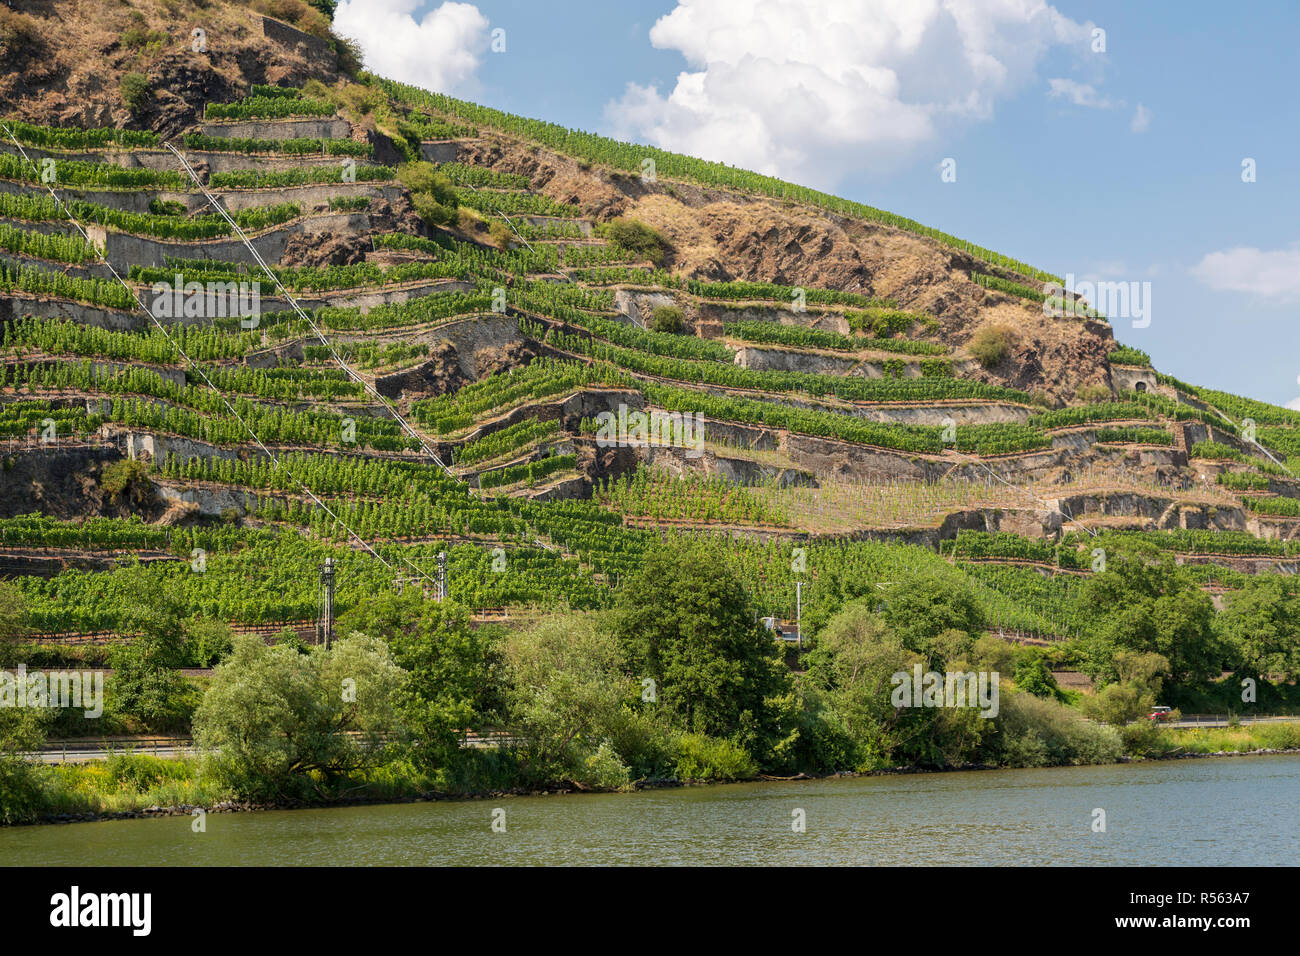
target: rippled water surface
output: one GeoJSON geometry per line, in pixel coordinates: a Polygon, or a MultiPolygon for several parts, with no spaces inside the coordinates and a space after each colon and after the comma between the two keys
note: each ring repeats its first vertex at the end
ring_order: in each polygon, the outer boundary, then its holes
{"type": "Polygon", "coordinates": [[[682,788],[627,794],[506,798],[313,810],[208,815],[206,833],[194,834],[189,817],[0,829],[0,865],[143,865],[734,864],[978,864],[1293,865],[1300,862],[1300,756],[1262,756],[1174,761],[1118,766],[935,774],[682,788]],[[1093,808],[1106,811],[1107,833],[1092,832],[1093,808]],[[495,808],[505,809],[505,833],[491,830],[495,808]],[[803,811],[806,832],[793,832],[797,811],[803,811]]]}

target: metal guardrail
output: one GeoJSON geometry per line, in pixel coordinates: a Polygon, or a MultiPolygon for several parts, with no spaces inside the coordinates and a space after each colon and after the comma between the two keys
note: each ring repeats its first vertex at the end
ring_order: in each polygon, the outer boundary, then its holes
{"type": "Polygon", "coordinates": [[[1230,724],[1235,720],[1241,723],[1256,723],[1280,721],[1300,721],[1300,715],[1266,715],[1244,714],[1185,714],[1167,723],[1174,724],[1230,724]]]}

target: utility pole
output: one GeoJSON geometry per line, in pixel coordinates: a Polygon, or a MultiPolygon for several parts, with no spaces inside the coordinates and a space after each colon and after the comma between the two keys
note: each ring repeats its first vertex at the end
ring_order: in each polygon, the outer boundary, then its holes
{"type": "Polygon", "coordinates": [[[318,642],[323,643],[328,650],[332,639],[335,579],[334,572],[334,563],[332,557],[327,557],[320,571],[319,584],[319,603],[320,615],[317,627],[318,631],[318,642]]]}
{"type": "Polygon", "coordinates": [[[797,612],[796,623],[797,646],[802,649],[801,612],[801,596],[802,582],[796,582],[796,610],[797,612]]]}
{"type": "Polygon", "coordinates": [[[437,555],[437,580],[436,597],[437,601],[441,602],[445,600],[447,596],[447,555],[444,550],[437,555]]]}

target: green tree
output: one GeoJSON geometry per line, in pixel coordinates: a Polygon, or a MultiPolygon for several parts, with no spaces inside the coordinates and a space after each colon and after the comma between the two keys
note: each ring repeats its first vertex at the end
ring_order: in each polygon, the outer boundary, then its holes
{"type": "Polygon", "coordinates": [[[146,731],[163,732],[183,729],[194,708],[193,689],[177,669],[190,664],[186,652],[186,596],[180,584],[170,583],[160,589],[147,583],[142,569],[136,569],[138,600],[123,612],[122,631],[133,636],[129,642],[115,646],[109,658],[113,671],[109,684],[109,696],[115,716],[136,720],[146,731]]]}
{"type": "Polygon", "coordinates": [[[639,688],[626,670],[624,653],[617,639],[591,615],[566,615],[544,619],[529,629],[510,634],[504,644],[509,673],[511,726],[524,740],[523,749],[534,778],[544,780],[564,776],[583,782],[584,778],[599,786],[617,786],[627,782],[629,770],[618,751],[617,741],[631,717],[630,706],[639,688]]]}
{"type": "Polygon", "coordinates": [[[1209,597],[1184,568],[1177,566],[1172,557],[1143,542],[1109,554],[1105,571],[1090,576],[1083,592],[1082,606],[1096,621],[1093,632],[1082,641],[1083,669],[1103,684],[1118,679],[1114,656],[1123,650],[1157,653],[1168,661],[1171,679],[1179,685],[1201,683],[1219,675],[1224,658],[1223,647],[1214,629],[1215,610],[1209,597]]]}
{"type": "Polygon", "coordinates": [[[192,666],[202,668],[211,667],[231,651],[233,644],[233,632],[229,624],[222,620],[209,618],[195,618],[186,622],[184,633],[184,656],[192,666]]]}
{"type": "MultiPolygon", "coordinates": [[[[962,707],[896,706],[893,690],[903,681],[913,681],[914,666],[926,667],[924,655],[904,645],[903,636],[873,609],[874,597],[846,605],[816,636],[816,647],[809,655],[808,676],[827,694],[834,716],[854,746],[857,768],[866,770],[901,764],[948,766],[969,762],[989,726],[974,708],[962,707]]],[[[962,632],[941,631],[939,635],[949,642],[962,632]]]]}
{"type": "Polygon", "coordinates": [[[682,332],[684,328],[684,321],[681,309],[673,306],[657,306],[652,313],[651,330],[656,332],[677,334],[682,332]]]}
{"type": "Polygon", "coordinates": [[[99,485],[112,501],[139,507],[149,503],[153,496],[153,487],[149,479],[150,468],[148,464],[137,460],[124,459],[105,466],[99,480],[99,485]]]}
{"type": "Polygon", "coordinates": [[[8,582],[0,581],[0,667],[7,666],[14,661],[16,643],[25,635],[28,616],[28,610],[25,595],[17,586],[8,582]]]}
{"type": "Polygon", "coordinates": [[[893,705],[891,698],[895,673],[910,673],[919,656],[903,647],[901,640],[872,609],[872,599],[850,603],[836,614],[816,636],[814,648],[808,654],[808,678],[826,694],[835,719],[854,746],[858,768],[867,769],[889,765],[905,733],[904,722],[909,715],[893,705]]]}
{"type": "Polygon", "coordinates": [[[780,710],[774,699],[789,692],[790,680],[770,633],[759,624],[749,597],[721,547],[711,543],[678,543],[646,555],[638,573],[624,586],[616,628],[636,676],[654,680],[659,703],[682,729],[711,736],[734,737],[762,761],[787,731],[779,725],[780,710]]]}
{"type": "Polygon", "coordinates": [[[923,656],[931,668],[940,669],[949,661],[966,655],[987,626],[986,615],[968,582],[954,575],[925,571],[912,571],[902,575],[884,589],[883,619],[898,636],[903,647],[923,656]]]}
{"type": "Polygon", "coordinates": [[[219,665],[194,717],[195,742],[202,749],[216,751],[211,759],[218,773],[239,795],[257,800],[325,794],[336,778],[377,763],[384,750],[383,738],[398,727],[393,699],[405,678],[382,640],[354,634],[337,642],[329,651],[319,647],[305,656],[288,647],[269,647],[257,637],[236,637],[231,655],[219,665]]]}
{"type": "Polygon", "coordinates": [[[413,590],[400,595],[387,592],[368,600],[340,619],[340,630],[358,632],[387,641],[397,664],[409,675],[395,701],[404,727],[410,732],[413,755],[425,766],[442,766],[459,756],[463,731],[480,730],[502,718],[505,710],[504,669],[500,635],[494,627],[473,628],[467,610],[453,603],[429,601],[413,590]]]}
{"type": "Polygon", "coordinates": [[[0,707],[0,824],[6,825],[29,822],[35,819],[44,807],[43,768],[21,756],[21,752],[35,750],[44,744],[50,712],[43,708],[0,707]]]}
{"type": "Polygon", "coordinates": [[[1160,655],[1149,652],[1118,651],[1114,656],[1113,661],[1117,680],[1100,688],[1094,695],[1083,697],[1079,704],[1085,714],[1104,723],[1122,727],[1149,714],[1157,702],[1163,685],[1163,675],[1169,671],[1169,662],[1160,655]]]}
{"type": "Polygon", "coordinates": [[[1007,325],[996,325],[982,327],[973,337],[967,346],[968,351],[985,369],[992,369],[1004,360],[1009,354],[1015,343],[1015,332],[1007,325]]]}
{"type": "Polygon", "coordinates": [[[120,80],[120,92],[123,102],[133,114],[138,112],[144,105],[151,95],[151,89],[148,77],[144,74],[139,72],[128,72],[120,80]]]}
{"type": "Polygon", "coordinates": [[[1033,767],[1057,765],[1080,765],[1115,762],[1124,751],[1120,735],[1113,727],[1100,726],[1085,719],[1076,711],[1056,701],[1009,689],[1001,695],[1000,712],[994,722],[997,732],[986,736],[981,747],[981,757],[986,761],[1012,767],[1033,767]]]}
{"type": "Polygon", "coordinates": [[[661,266],[672,247],[668,239],[652,227],[640,221],[627,218],[618,218],[601,227],[601,232],[614,243],[642,256],[657,266],[661,266]]]}
{"type": "Polygon", "coordinates": [[[1219,635],[1232,652],[1233,664],[1239,675],[1261,679],[1271,674],[1280,675],[1282,680],[1293,679],[1300,670],[1300,599],[1291,580],[1275,574],[1251,575],[1227,597],[1227,604],[1216,620],[1219,635]]]}
{"type": "Polygon", "coordinates": [[[1059,698],[1060,690],[1044,659],[1041,654],[1031,652],[1020,656],[1014,667],[1013,678],[1016,687],[1023,691],[1042,698],[1059,698]]]}

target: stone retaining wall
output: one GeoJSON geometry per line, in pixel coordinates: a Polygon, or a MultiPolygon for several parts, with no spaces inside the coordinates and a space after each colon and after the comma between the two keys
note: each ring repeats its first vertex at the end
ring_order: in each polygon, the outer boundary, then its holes
{"type": "Polygon", "coordinates": [[[444,141],[442,142],[422,142],[420,147],[422,160],[434,163],[450,163],[458,160],[461,145],[456,141],[444,141]]]}
{"type": "Polygon", "coordinates": [[[349,121],[339,118],[286,118],[282,119],[259,119],[207,122],[202,125],[202,134],[215,138],[243,138],[267,140],[278,140],[302,138],[321,139],[350,139],[351,127],[349,121]]]}
{"type": "MultiPolygon", "coordinates": [[[[104,244],[108,258],[120,272],[124,273],[132,266],[164,266],[164,258],[210,259],[249,264],[256,262],[238,237],[225,237],[202,241],[186,241],[164,240],[107,230],[101,226],[86,227],[92,240],[104,244]]],[[[279,263],[289,239],[295,235],[315,235],[326,231],[338,234],[369,230],[369,216],[364,213],[328,213],[303,216],[288,223],[249,236],[250,242],[263,258],[272,264],[279,263]]]]}

